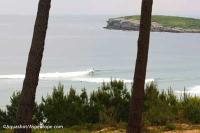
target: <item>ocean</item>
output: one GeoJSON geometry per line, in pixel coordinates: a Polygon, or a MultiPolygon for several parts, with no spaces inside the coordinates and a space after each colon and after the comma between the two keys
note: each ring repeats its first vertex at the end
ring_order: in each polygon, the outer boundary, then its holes
{"type": "MultiPolygon", "coordinates": [[[[108,82],[112,79],[123,80],[129,89],[132,83],[134,72],[137,49],[138,32],[134,31],[124,31],[103,29],[106,25],[106,21],[113,16],[73,16],[68,15],[64,16],[50,16],[49,25],[48,29],[42,66],[39,83],[36,96],[36,100],[39,102],[41,97],[52,93],[53,87],[61,83],[65,86],[65,94],[71,86],[75,88],[78,93],[85,87],[89,93],[98,88],[103,81],[108,82]]],[[[190,93],[196,95],[200,94],[200,34],[176,33],[151,33],[149,58],[146,82],[154,81],[157,83],[160,90],[166,90],[170,88],[179,93],[185,89],[190,93]]],[[[13,92],[21,90],[26,67],[27,59],[32,37],[35,18],[35,16],[15,16],[1,15],[0,18],[0,106],[4,108],[6,104],[9,104],[10,98],[13,92]]]]}

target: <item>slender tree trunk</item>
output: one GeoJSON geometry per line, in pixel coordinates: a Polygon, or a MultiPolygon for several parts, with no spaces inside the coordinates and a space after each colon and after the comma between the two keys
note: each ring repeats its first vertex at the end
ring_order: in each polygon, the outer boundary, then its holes
{"type": "MultiPolygon", "coordinates": [[[[32,42],[31,47],[29,54],[25,77],[21,94],[20,102],[17,114],[17,125],[31,125],[32,123],[33,108],[35,99],[35,94],[39,79],[39,76],[43,54],[45,41],[46,36],[46,32],[48,25],[48,21],[50,8],[51,0],[40,0],[39,2],[37,16],[35,24],[32,42]]],[[[31,133],[31,129],[29,128],[25,128],[27,129],[15,129],[15,133],[31,133]]]]}
{"type": "Polygon", "coordinates": [[[142,0],[141,18],[140,23],[140,30],[138,42],[138,51],[137,56],[135,69],[134,82],[132,88],[132,95],[130,103],[129,112],[129,119],[128,124],[127,133],[141,133],[142,131],[142,113],[144,101],[144,91],[146,74],[147,64],[148,59],[149,41],[150,37],[151,21],[152,8],[153,0],[142,0]]]}

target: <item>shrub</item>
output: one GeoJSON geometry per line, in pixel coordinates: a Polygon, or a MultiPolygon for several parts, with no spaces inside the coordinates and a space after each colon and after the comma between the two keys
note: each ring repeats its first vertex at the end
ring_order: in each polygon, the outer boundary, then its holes
{"type": "Polygon", "coordinates": [[[127,121],[128,115],[128,109],[129,105],[130,95],[126,88],[126,87],[122,81],[118,81],[114,80],[109,83],[105,84],[104,82],[103,85],[98,90],[98,91],[92,93],[90,97],[90,102],[92,106],[95,106],[99,113],[99,120],[102,122],[109,121],[107,120],[113,121],[110,123],[113,123],[121,121],[127,121]]]}
{"type": "MultiPolygon", "coordinates": [[[[19,92],[14,92],[12,96],[11,95],[10,100],[11,104],[6,106],[6,112],[3,112],[3,115],[7,117],[2,117],[5,119],[3,120],[5,124],[6,121],[6,124],[12,125],[16,125],[16,117],[19,104],[21,93],[19,92]]],[[[43,118],[41,112],[41,111],[38,105],[35,102],[34,106],[33,110],[34,109],[33,119],[32,117],[33,124],[37,124],[36,125],[40,123],[41,121],[42,123],[43,118]]]]}
{"type": "Polygon", "coordinates": [[[176,125],[172,123],[168,123],[166,124],[164,129],[168,131],[175,130],[176,129],[176,125]]]}
{"type": "Polygon", "coordinates": [[[46,98],[42,98],[42,102],[40,106],[46,120],[45,124],[53,124],[51,125],[60,124],[66,126],[66,127],[75,125],[79,125],[83,123],[96,123],[100,122],[105,123],[113,123],[121,121],[127,121],[128,115],[128,109],[130,97],[130,95],[127,90],[123,82],[121,81],[110,81],[112,82],[105,84],[104,82],[103,84],[98,90],[93,92],[90,96],[89,99],[85,89],[83,89],[80,95],[76,94],[76,92],[72,87],[70,90],[68,94],[66,96],[64,93],[64,86],[60,84],[59,84],[57,88],[55,86],[52,95],[48,95],[46,98]]]}
{"type": "Polygon", "coordinates": [[[7,120],[10,125],[15,125],[16,123],[16,116],[19,104],[20,97],[21,93],[19,92],[14,92],[11,98],[10,99],[11,104],[6,106],[7,110],[7,120]]]}
{"type": "Polygon", "coordinates": [[[183,104],[184,113],[187,120],[193,123],[200,123],[200,98],[195,97],[191,97],[187,99],[183,104]]]}
{"type": "Polygon", "coordinates": [[[82,122],[89,121],[87,116],[86,112],[89,114],[91,110],[90,109],[88,106],[88,99],[87,94],[85,90],[84,89],[80,95],[80,96],[76,94],[76,91],[72,88],[70,88],[69,94],[65,95],[64,92],[64,86],[60,84],[59,84],[57,88],[55,86],[52,95],[48,95],[46,98],[42,98],[42,102],[40,106],[46,120],[45,124],[56,125],[63,125],[66,127],[68,127],[74,125],[78,125],[82,123],[82,122]]]}
{"type": "MultiPolygon", "coordinates": [[[[35,104],[34,108],[33,123],[37,125],[41,123],[48,125],[62,125],[65,127],[69,127],[77,125],[94,124],[103,124],[114,125],[123,122],[127,123],[128,119],[128,115],[130,98],[130,94],[127,89],[125,85],[122,81],[115,81],[115,80],[108,83],[103,83],[101,87],[94,91],[88,96],[85,88],[81,93],[77,94],[75,90],[71,87],[69,92],[65,94],[64,91],[64,86],[60,84],[56,87],[54,87],[52,94],[42,98],[42,101],[40,105],[35,104]]],[[[194,123],[200,123],[200,98],[194,97],[184,94],[184,98],[178,99],[174,92],[170,89],[166,92],[159,92],[158,88],[156,84],[152,82],[146,86],[145,93],[143,115],[144,120],[146,125],[166,125],[166,128],[171,129],[174,127],[169,124],[169,122],[185,122],[184,120],[194,123]]],[[[6,106],[7,110],[5,112],[0,109],[0,124],[16,124],[16,115],[20,97],[20,93],[18,92],[13,94],[10,100],[11,104],[6,106]]]]}
{"type": "Polygon", "coordinates": [[[52,94],[53,95],[49,95],[45,98],[42,97],[42,102],[40,106],[41,109],[45,118],[46,119],[45,124],[52,124],[50,125],[63,124],[65,122],[65,118],[64,114],[66,105],[66,97],[64,95],[64,86],[60,84],[59,84],[57,88],[55,86],[52,94]]]}
{"type": "Polygon", "coordinates": [[[176,105],[176,96],[172,94],[174,93],[170,91],[167,93],[164,92],[160,93],[159,92],[156,84],[152,82],[146,86],[145,93],[144,110],[143,114],[144,116],[144,122],[145,120],[146,124],[155,125],[164,125],[168,122],[173,120],[175,115],[174,115],[172,110],[173,110],[172,106],[176,105]]]}
{"type": "Polygon", "coordinates": [[[7,118],[6,120],[7,115],[6,117],[6,112],[1,110],[0,111],[0,130],[4,129],[3,128],[3,125],[7,123],[7,118]]]}

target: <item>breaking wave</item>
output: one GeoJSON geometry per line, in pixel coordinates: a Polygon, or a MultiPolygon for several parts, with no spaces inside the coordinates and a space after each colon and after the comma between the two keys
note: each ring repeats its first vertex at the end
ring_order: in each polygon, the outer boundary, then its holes
{"type": "Polygon", "coordinates": [[[195,96],[195,95],[200,96],[200,85],[196,85],[196,86],[186,88],[186,90],[184,91],[174,91],[178,94],[181,94],[185,93],[190,95],[195,96]]]}
{"type": "MultiPolygon", "coordinates": [[[[92,75],[96,73],[94,72],[98,72],[102,70],[99,70],[90,69],[85,71],[66,72],[60,73],[62,72],[48,73],[41,73],[39,77],[42,80],[60,80],[75,81],[82,82],[95,83],[110,82],[112,80],[123,81],[125,83],[131,83],[134,81],[131,79],[123,79],[119,78],[101,77],[93,77],[92,75]]],[[[25,75],[19,74],[14,74],[12,75],[0,75],[0,79],[24,79],[25,77],[25,75]]],[[[146,79],[146,83],[152,82],[155,80],[153,79],[146,79]]]]}
{"type": "Polygon", "coordinates": [[[194,94],[199,95],[200,95],[200,85],[196,85],[198,86],[189,87],[187,91],[187,93],[194,95],[194,94]]]}
{"type": "MultiPolygon", "coordinates": [[[[78,77],[88,75],[95,72],[93,71],[95,70],[91,69],[89,70],[83,71],[67,72],[59,73],[61,72],[49,73],[41,73],[39,77],[41,79],[52,79],[61,78],[59,79],[65,78],[78,77]]],[[[25,75],[17,74],[13,74],[15,75],[0,75],[0,79],[24,79],[25,77],[25,75]]]]}
{"type": "MultiPolygon", "coordinates": [[[[87,78],[83,77],[85,78],[74,78],[70,80],[73,81],[78,81],[83,82],[96,83],[100,83],[104,82],[108,83],[109,82],[112,80],[123,81],[125,83],[132,83],[133,81],[134,80],[127,79],[113,78],[114,79],[110,78],[87,78]]],[[[146,79],[146,81],[144,82],[149,83],[154,81],[154,79],[153,79],[146,79]]]]}

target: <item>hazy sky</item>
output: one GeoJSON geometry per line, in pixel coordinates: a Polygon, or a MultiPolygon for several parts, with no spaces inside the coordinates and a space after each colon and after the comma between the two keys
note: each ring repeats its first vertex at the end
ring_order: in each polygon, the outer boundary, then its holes
{"type": "MultiPolygon", "coordinates": [[[[52,5],[51,14],[110,14],[122,14],[127,15],[132,14],[136,14],[140,13],[141,0],[52,0],[52,5]]],[[[154,0],[154,4],[153,13],[156,14],[174,15],[189,16],[195,16],[200,17],[200,0],[154,0]]],[[[35,14],[37,9],[38,0],[0,0],[0,14],[35,14]]]]}

